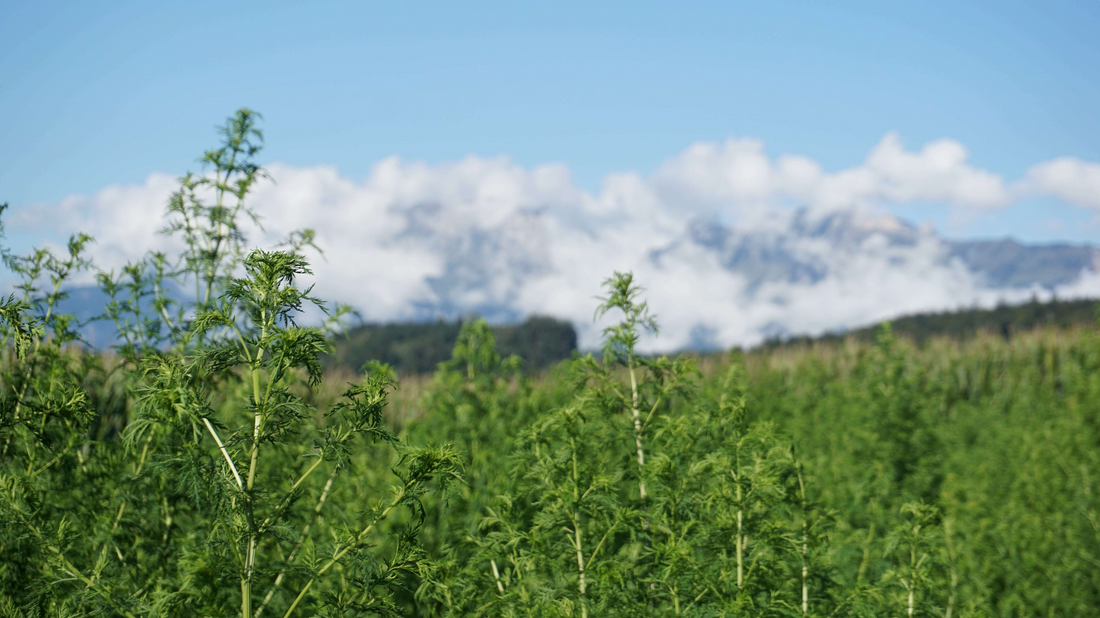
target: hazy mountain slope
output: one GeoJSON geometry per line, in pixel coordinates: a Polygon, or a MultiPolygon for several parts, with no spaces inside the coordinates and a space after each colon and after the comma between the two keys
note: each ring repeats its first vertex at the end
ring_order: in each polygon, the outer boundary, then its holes
{"type": "MultiPolygon", "coordinates": [[[[1020,304],[999,306],[989,309],[965,309],[900,316],[888,321],[894,332],[920,345],[934,338],[943,337],[957,341],[965,341],[985,332],[1009,339],[1021,333],[1049,327],[1059,329],[1096,328],[1098,320],[1098,302],[1094,299],[1054,300],[1043,302],[1036,299],[1020,304]]],[[[765,349],[809,344],[818,341],[837,341],[850,337],[863,341],[875,341],[882,323],[860,327],[843,333],[832,333],[817,337],[799,337],[767,340],[763,345],[765,349]]]]}
{"type": "MultiPolygon", "coordinates": [[[[643,341],[645,349],[722,348],[731,345],[753,346],[769,338],[840,332],[901,315],[1040,299],[1094,297],[1100,292],[1100,248],[1066,244],[1028,245],[1012,240],[945,240],[928,227],[918,227],[890,216],[853,210],[813,213],[803,209],[740,225],[704,218],[664,222],[661,235],[629,228],[598,232],[582,218],[568,219],[538,208],[513,211],[489,224],[448,219],[439,205],[423,204],[402,210],[402,228],[383,244],[396,259],[395,271],[429,257],[434,264],[396,290],[357,270],[341,275],[346,284],[334,285],[331,274],[318,279],[319,290],[337,300],[350,289],[379,289],[368,301],[386,306],[380,316],[376,305],[358,305],[371,322],[456,320],[475,313],[495,323],[516,323],[532,315],[547,315],[575,324],[581,349],[597,346],[600,326],[591,322],[598,282],[616,268],[634,270],[663,326],[660,340],[643,341]],[[606,250],[619,245],[629,238],[637,261],[606,250]]],[[[101,313],[105,296],[91,288],[76,289],[68,303],[83,320],[101,313]]],[[[101,322],[88,328],[89,341],[98,345],[110,339],[114,329],[101,322]]]]}
{"type": "MultiPolygon", "coordinates": [[[[789,226],[773,230],[752,230],[741,232],[716,221],[698,220],[689,225],[685,240],[713,252],[727,270],[743,274],[750,283],[750,291],[765,282],[816,283],[824,279],[843,257],[889,248],[896,252],[891,261],[899,267],[916,252],[922,246],[935,253],[935,262],[947,267],[956,261],[977,277],[982,285],[991,288],[1037,288],[1050,289],[1076,281],[1083,273],[1100,271],[1100,248],[1084,245],[1057,244],[1027,245],[1011,239],[995,240],[943,240],[933,233],[892,217],[866,217],[854,212],[841,212],[814,219],[804,210],[790,218],[789,226]]],[[[655,260],[678,247],[678,243],[652,253],[655,260]]]]}
{"type": "Polygon", "coordinates": [[[986,284],[992,287],[1028,287],[1034,285],[1048,288],[1071,283],[1079,277],[1083,271],[1097,271],[1100,264],[1100,249],[1089,246],[1059,244],[1045,245],[1025,245],[1010,239],[986,241],[948,241],[949,257],[960,259],[971,271],[980,276],[986,284]]]}

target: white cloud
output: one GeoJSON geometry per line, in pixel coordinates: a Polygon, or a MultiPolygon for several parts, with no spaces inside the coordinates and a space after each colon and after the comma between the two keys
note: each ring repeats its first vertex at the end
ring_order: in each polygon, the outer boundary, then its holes
{"type": "Polygon", "coordinates": [[[1076,205],[1100,210],[1100,164],[1087,162],[1071,157],[1063,157],[1051,161],[1039,164],[1029,169],[1026,178],[1019,186],[1022,192],[1050,195],[1076,205]]]}
{"type": "Polygon", "coordinates": [[[12,228],[37,231],[56,241],[72,233],[83,232],[101,240],[94,249],[99,260],[114,267],[120,266],[146,250],[164,224],[165,205],[171,193],[178,188],[178,178],[162,173],[153,173],[140,185],[111,185],[90,196],[70,196],[58,203],[38,205],[13,211],[11,220],[12,228]]]}
{"type": "MultiPolygon", "coordinates": [[[[355,305],[370,321],[421,318],[477,312],[502,320],[543,313],[572,320],[580,329],[583,346],[597,346],[599,329],[590,322],[601,282],[617,269],[634,271],[663,327],[660,339],[645,341],[649,348],[674,349],[708,339],[716,345],[753,344],[774,333],[818,333],[867,323],[903,313],[1026,298],[1040,289],[990,289],[948,253],[946,245],[926,229],[915,230],[886,215],[881,206],[908,201],[942,201],[968,211],[1007,206],[1012,194],[998,175],[970,165],[964,146],[946,139],[907,152],[896,135],[888,134],[857,167],[830,172],[803,155],[768,156],[759,140],[694,144],[646,177],[630,172],[609,175],[596,193],[578,189],[564,165],[524,168],[505,158],[470,157],[440,166],[385,158],[362,180],[347,179],[330,167],[269,166],[274,181],[258,185],[251,202],[263,217],[264,231],[250,229],[250,241],[270,247],[296,228],[313,227],[326,258],[314,262],[319,295],[355,305]],[[694,236],[690,224],[715,218],[738,223],[733,229],[715,225],[694,236]],[[795,215],[790,204],[810,206],[809,214],[795,215]]],[[[85,231],[98,238],[92,253],[103,268],[116,268],[167,241],[155,233],[163,224],[164,203],[177,182],[165,174],[153,174],[138,186],[117,186],[16,212],[11,225],[43,235],[85,231]]],[[[1100,165],[1061,159],[1033,167],[1026,181],[1028,189],[1087,206],[1100,207],[1100,165]]],[[[1062,288],[1061,295],[1100,295],[1100,278],[1090,275],[1062,288]]]]}
{"type": "Polygon", "coordinates": [[[968,152],[962,144],[948,139],[936,140],[924,146],[919,153],[906,153],[897,134],[890,133],[875,147],[864,165],[876,175],[877,198],[888,202],[940,201],[959,206],[986,208],[1008,205],[1009,194],[1001,178],[995,174],[974,167],[968,163],[968,152]]]}
{"type": "Polygon", "coordinates": [[[742,215],[744,210],[766,207],[781,197],[827,210],[892,203],[937,201],[968,208],[991,208],[1005,206],[1010,200],[1010,193],[1000,176],[970,165],[965,147],[952,140],[937,140],[926,145],[918,152],[906,151],[897,135],[891,132],[883,138],[860,166],[826,174],[814,160],[801,156],[784,155],[773,162],[765,155],[763,143],[757,140],[731,139],[723,143],[696,143],[661,167],[653,179],[669,196],[692,204],[721,205],[733,209],[732,216],[742,215]]]}

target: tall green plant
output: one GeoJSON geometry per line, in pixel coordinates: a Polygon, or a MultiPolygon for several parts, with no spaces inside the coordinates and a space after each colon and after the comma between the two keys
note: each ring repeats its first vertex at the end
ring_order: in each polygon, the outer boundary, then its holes
{"type": "MultiPolygon", "coordinates": [[[[810,615],[811,596],[823,611],[836,607],[826,568],[819,569],[820,517],[808,492],[809,476],[772,425],[748,422],[743,368],[733,367],[723,388],[711,398],[698,391],[698,372],[690,358],[645,357],[636,350],[643,331],[657,328],[631,275],[617,274],[606,282],[608,290],[596,316],[615,309],[622,320],[606,329],[603,362],[590,355],[571,362],[570,394],[565,404],[526,419],[515,441],[497,431],[496,441],[510,450],[511,482],[493,484],[500,496],[484,510],[480,531],[466,543],[451,546],[457,561],[421,591],[447,615],[629,616],[741,614],[746,613],[810,615]]],[[[438,408],[440,415],[422,421],[461,436],[467,422],[438,408]]],[[[459,344],[451,365],[473,375],[469,345],[459,344]]],[[[478,449],[485,452],[494,436],[490,430],[479,437],[478,449]]]]}
{"type": "Polygon", "coordinates": [[[71,346],[80,339],[74,317],[57,310],[75,273],[92,267],[83,252],[90,238],[74,235],[65,257],[42,249],[22,258],[4,253],[6,263],[20,278],[19,291],[0,305],[0,321],[8,348],[0,384],[0,463],[0,563],[0,608],[8,613],[142,615],[238,615],[251,618],[278,610],[283,616],[323,611],[400,615],[405,611],[400,591],[414,587],[428,565],[417,538],[425,520],[424,496],[458,478],[462,464],[452,448],[401,444],[386,427],[383,410],[396,379],[387,366],[371,365],[361,383],[349,385],[342,400],[316,410],[308,393],[324,379],[320,356],[330,350],[329,336],[348,312],[339,305],[319,327],[297,324],[307,308],[327,309],[299,280],[311,272],[298,250],[313,242],[309,231],[294,235],[288,242],[292,251],[245,251],[240,216],[256,217],[244,200],[262,171],[252,160],[261,139],[253,113],[242,109],[223,129],[224,145],[202,159],[214,169],[209,176],[186,176],[170,203],[168,233],[182,235],[186,249],[177,261],[159,253],[98,280],[110,297],[105,316],[118,328],[133,404],[121,440],[91,426],[100,405],[86,387],[98,357],[71,346]],[[362,454],[378,443],[390,446],[392,484],[371,472],[363,484],[362,454]],[[169,286],[192,278],[197,286],[195,303],[176,302],[169,286]]]}

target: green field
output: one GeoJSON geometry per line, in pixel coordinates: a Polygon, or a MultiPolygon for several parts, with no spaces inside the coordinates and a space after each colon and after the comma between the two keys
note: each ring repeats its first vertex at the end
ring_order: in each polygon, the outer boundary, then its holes
{"type": "Polygon", "coordinates": [[[300,287],[312,234],[303,231],[278,251],[251,250],[237,227],[250,213],[246,197],[261,171],[252,161],[260,142],[252,113],[242,110],[225,125],[223,146],[206,153],[207,175],[184,178],[168,209],[168,232],[184,242],[182,256],[156,254],[120,273],[101,273],[100,284],[112,299],[103,312],[121,334],[115,352],[84,351],[75,319],[56,310],[75,274],[95,268],[85,258],[86,237],[74,237],[67,251],[4,256],[21,285],[0,306],[0,602],[2,616],[623,616],[1090,616],[1100,605],[1100,333],[1093,324],[909,340],[882,326],[876,334],[705,356],[652,357],[635,353],[638,337],[657,325],[630,273],[611,273],[593,309],[614,319],[599,355],[579,355],[540,371],[523,371],[523,338],[508,343],[518,356],[502,356],[491,326],[474,319],[457,326],[452,353],[431,375],[403,379],[386,365],[369,361],[358,371],[326,364],[349,313],[300,287]],[[330,318],[320,326],[297,324],[292,318],[309,305],[324,305],[330,318]],[[184,303],[166,294],[169,280],[195,293],[184,303]]]}

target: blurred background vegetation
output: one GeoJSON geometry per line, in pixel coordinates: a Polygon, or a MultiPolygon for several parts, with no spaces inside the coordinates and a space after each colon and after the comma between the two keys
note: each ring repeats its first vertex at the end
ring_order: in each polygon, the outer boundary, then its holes
{"type": "MultiPolygon", "coordinates": [[[[357,370],[371,359],[387,363],[402,375],[429,374],[441,363],[449,359],[462,326],[462,321],[439,321],[435,322],[421,322],[365,324],[350,329],[336,341],[336,350],[325,359],[330,366],[357,370]]],[[[531,371],[543,370],[555,363],[570,357],[577,348],[577,337],[575,329],[570,323],[552,318],[535,316],[517,324],[495,326],[493,330],[500,352],[504,356],[517,355],[523,357],[525,369],[531,371]]]]}
{"type": "Polygon", "coordinates": [[[913,316],[840,335],[772,341],[751,350],[652,356],[634,350],[640,335],[657,327],[631,273],[613,273],[595,314],[619,319],[604,330],[600,352],[580,354],[572,325],[544,317],[495,327],[482,320],[357,326],[340,338],[351,308],[327,305],[323,325],[297,325],[305,305],[324,305],[298,284],[314,234],[303,229],[274,251],[249,250],[236,222],[251,213],[243,200],[262,169],[251,161],[262,139],[251,111],[242,109],[223,126],[224,145],[203,156],[213,174],[184,176],[168,207],[168,232],[185,240],[181,256],[152,253],[120,272],[96,272],[114,347],[81,343],[81,318],[63,309],[74,274],[95,268],[84,252],[91,238],[75,234],[65,249],[0,255],[21,282],[0,308],[0,617],[270,615],[575,618],[661,616],[874,617],[1091,616],[1100,605],[1100,340],[1094,300],[1061,301],[913,316]],[[172,297],[181,282],[194,284],[194,301],[172,297]]]}
{"type": "MultiPolygon", "coordinates": [[[[902,316],[890,321],[894,333],[918,346],[923,346],[936,339],[948,339],[961,342],[978,337],[997,336],[1007,339],[1041,328],[1071,329],[1091,326],[1097,319],[1096,300],[1084,299],[1042,301],[1034,297],[1030,302],[1012,305],[1003,303],[992,309],[976,308],[902,316]]],[[[387,363],[402,375],[426,375],[450,357],[455,342],[461,329],[462,321],[439,321],[433,322],[368,323],[353,327],[335,341],[335,350],[326,357],[326,363],[331,369],[342,368],[354,371],[371,359],[387,363]]],[[[577,349],[577,333],[569,322],[548,317],[534,316],[518,324],[497,325],[493,328],[500,354],[504,356],[516,355],[523,358],[525,371],[540,371],[569,358],[577,349]]],[[[818,343],[840,343],[849,339],[872,343],[881,324],[874,324],[844,333],[769,339],[756,350],[812,346],[818,343]]]]}

